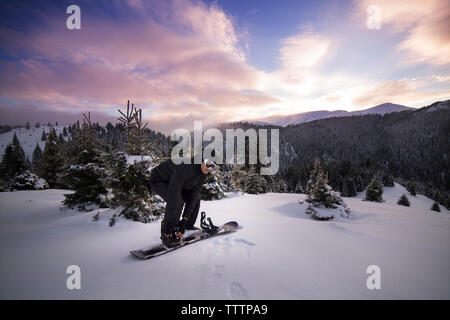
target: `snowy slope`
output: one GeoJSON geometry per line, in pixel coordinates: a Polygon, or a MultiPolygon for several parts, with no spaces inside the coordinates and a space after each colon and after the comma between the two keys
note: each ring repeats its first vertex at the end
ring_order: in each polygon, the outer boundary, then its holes
{"type": "Polygon", "coordinates": [[[129,255],[127,251],[159,242],[159,223],[143,224],[119,219],[113,228],[108,226],[108,217],[113,213],[103,209],[97,222],[91,220],[96,211],[84,213],[59,208],[65,190],[26,191],[0,193],[0,298],[54,298],[71,299],[88,298],[185,299],[331,299],[342,298],[375,299],[450,298],[449,272],[450,268],[450,214],[443,207],[441,213],[430,212],[432,201],[420,195],[416,197],[409,196],[412,206],[408,208],[395,204],[400,195],[406,192],[402,186],[385,189],[385,203],[362,202],[362,194],[354,198],[344,198],[352,210],[352,219],[336,222],[321,222],[312,220],[303,213],[307,205],[296,202],[305,199],[304,195],[295,194],[231,195],[225,200],[202,202],[202,210],[206,210],[216,224],[237,220],[242,227],[237,233],[203,241],[150,261],[140,261],[129,255]],[[81,290],[67,290],[65,268],[74,264],[81,268],[81,290]],[[374,264],[381,268],[381,290],[370,290],[366,288],[367,267],[374,264]]]}
{"type": "MultiPolygon", "coordinates": [[[[47,134],[50,132],[50,127],[41,125],[40,128],[36,128],[33,126],[28,130],[24,127],[12,129],[11,131],[0,134],[0,162],[3,156],[4,152],[7,145],[12,142],[13,136],[15,132],[25,153],[25,155],[31,162],[32,158],[32,154],[37,142],[43,152],[45,145],[45,141],[41,141],[41,136],[44,129],[47,134]]],[[[57,136],[63,132],[64,125],[57,125],[59,126],[54,126],[57,136]]],[[[64,137],[66,141],[69,137],[64,137]]]]}

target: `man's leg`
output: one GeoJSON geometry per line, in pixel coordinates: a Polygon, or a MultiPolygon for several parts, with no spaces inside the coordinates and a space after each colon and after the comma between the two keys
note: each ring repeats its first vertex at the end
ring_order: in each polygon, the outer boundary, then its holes
{"type": "MultiPolygon", "coordinates": [[[[179,218],[179,216],[173,217],[171,217],[166,214],[165,213],[163,221],[161,223],[161,234],[165,234],[173,232],[175,228],[178,224],[179,218]]],[[[151,186],[152,191],[156,192],[158,195],[162,197],[164,201],[168,202],[168,184],[164,182],[159,182],[157,183],[152,183],[151,186]]],[[[181,212],[181,209],[183,204],[181,201],[178,205],[179,209],[175,212],[181,212]]]]}
{"type": "MultiPolygon", "coordinates": [[[[186,212],[186,205],[184,208],[183,214],[183,218],[187,219],[186,224],[186,229],[192,229],[197,219],[200,206],[200,198],[198,198],[192,211],[190,215],[189,216],[186,212]]],[[[182,197],[184,202],[187,203],[188,199],[188,195],[183,193],[182,192],[182,197]]]]}
{"type": "Polygon", "coordinates": [[[188,229],[193,229],[193,228],[195,224],[197,219],[200,206],[200,197],[197,201],[195,206],[192,212],[192,214],[191,216],[187,222],[186,227],[188,229]]]}

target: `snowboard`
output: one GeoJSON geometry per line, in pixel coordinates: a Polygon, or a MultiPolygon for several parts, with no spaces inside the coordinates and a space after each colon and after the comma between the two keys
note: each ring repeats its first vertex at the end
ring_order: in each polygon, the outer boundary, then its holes
{"type": "Polygon", "coordinates": [[[236,231],[238,227],[238,223],[234,221],[230,221],[219,227],[218,232],[214,233],[208,233],[203,231],[199,231],[191,234],[187,236],[183,237],[179,245],[172,247],[167,247],[162,244],[160,244],[147,248],[137,250],[129,251],[132,255],[140,259],[145,260],[151,259],[173,251],[186,246],[197,242],[203,240],[214,237],[231,233],[236,231]]]}

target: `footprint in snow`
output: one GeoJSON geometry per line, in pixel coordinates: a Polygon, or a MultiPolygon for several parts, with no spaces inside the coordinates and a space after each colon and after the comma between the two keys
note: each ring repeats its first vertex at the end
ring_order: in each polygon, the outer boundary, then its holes
{"type": "Polygon", "coordinates": [[[242,300],[247,299],[249,298],[249,294],[247,290],[238,282],[232,282],[229,286],[228,291],[231,298],[231,299],[238,300],[242,300]]]}
{"type": "Polygon", "coordinates": [[[214,266],[203,264],[199,264],[194,267],[194,270],[200,274],[207,280],[211,281],[216,280],[222,278],[222,276],[225,270],[225,266],[223,265],[214,265],[214,266]]]}

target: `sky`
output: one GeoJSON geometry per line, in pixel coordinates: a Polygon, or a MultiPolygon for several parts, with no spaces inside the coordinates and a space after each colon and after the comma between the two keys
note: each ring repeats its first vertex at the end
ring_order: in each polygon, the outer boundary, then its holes
{"type": "Polygon", "coordinates": [[[143,116],[152,129],[167,133],[176,128],[192,129],[195,120],[202,120],[207,127],[218,123],[319,110],[358,110],[389,102],[415,107],[421,107],[440,100],[450,99],[450,2],[446,0],[373,0],[347,1],[343,0],[315,1],[285,0],[276,1],[256,0],[149,0],[45,1],[3,0],[0,5],[0,123],[12,124],[39,121],[71,122],[81,119],[80,114],[89,111],[95,122],[116,121],[118,108],[123,109],[129,100],[143,110],[143,116]],[[71,15],[65,11],[72,3],[80,7],[80,29],[68,29],[66,22],[71,15]]]}

